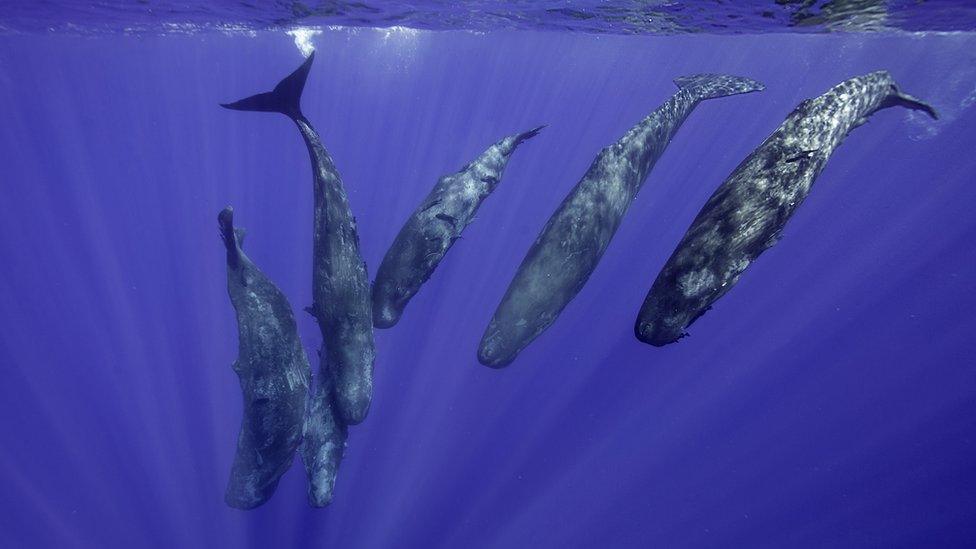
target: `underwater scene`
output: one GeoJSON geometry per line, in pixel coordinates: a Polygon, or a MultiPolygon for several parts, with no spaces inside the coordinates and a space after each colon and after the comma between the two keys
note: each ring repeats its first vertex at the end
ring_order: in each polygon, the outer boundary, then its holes
{"type": "Polygon", "coordinates": [[[202,2],[0,1],[0,548],[263,548],[974,547],[976,531],[976,4],[967,0],[679,0],[202,2]]]}

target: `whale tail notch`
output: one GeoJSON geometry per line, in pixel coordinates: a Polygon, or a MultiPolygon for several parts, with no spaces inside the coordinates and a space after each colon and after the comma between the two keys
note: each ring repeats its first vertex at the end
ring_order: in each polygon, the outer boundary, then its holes
{"type": "Polygon", "coordinates": [[[695,74],[697,75],[684,76],[674,79],[674,83],[681,89],[687,90],[700,100],[716,98],[765,90],[765,85],[753,79],[738,76],[721,74],[695,74]]]}
{"type": "Polygon", "coordinates": [[[232,103],[224,103],[220,106],[233,110],[270,112],[276,112],[284,114],[290,118],[297,119],[302,117],[300,105],[301,96],[315,55],[314,50],[302,65],[278,83],[272,91],[253,95],[232,103]]]}

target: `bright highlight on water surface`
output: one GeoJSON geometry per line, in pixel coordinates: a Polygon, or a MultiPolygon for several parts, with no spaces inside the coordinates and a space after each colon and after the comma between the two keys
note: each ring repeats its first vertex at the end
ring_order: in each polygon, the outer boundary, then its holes
{"type": "Polygon", "coordinates": [[[308,57],[316,49],[312,40],[315,36],[322,34],[322,31],[318,29],[306,28],[298,28],[287,31],[286,33],[294,38],[295,44],[304,57],[308,57]]]}

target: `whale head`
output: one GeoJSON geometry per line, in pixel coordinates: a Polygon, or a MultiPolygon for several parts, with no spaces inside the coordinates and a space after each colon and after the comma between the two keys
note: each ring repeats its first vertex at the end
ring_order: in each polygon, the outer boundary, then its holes
{"type": "Polygon", "coordinates": [[[374,327],[383,329],[392,327],[398,322],[402,312],[402,309],[395,307],[389,301],[385,301],[378,305],[374,303],[373,312],[373,323],[374,327]]]}
{"type": "Polygon", "coordinates": [[[389,328],[397,324],[410,297],[406,291],[390,279],[378,277],[378,281],[374,283],[372,290],[372,314],[374,327],[382,329],[389,328]]]}
{"type": "Polygon", "coordinates": [[[649,318],[641,316],[635,324],[634,331],[637,339],[652,346],[661,347],[677,341],[686,335],[685,329],[688,324],[685,320],[672,317],[666,318],[649,318]]]}

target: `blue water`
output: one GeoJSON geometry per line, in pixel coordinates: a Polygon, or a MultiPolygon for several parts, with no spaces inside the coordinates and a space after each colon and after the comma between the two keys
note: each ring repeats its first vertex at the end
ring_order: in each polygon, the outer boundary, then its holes
{"type": "MultiPolygon", "coordinates": [[[[304,471],[297,460],[268,504],[250,512],[231,509],[222,500],[240,423],[241,399],[236,373],[237,332],[215,216],[228,203],[248,233],[247,252],[300,310],[311,301],[311,186],[308,156],[293,125],[280,115],[235,113],[216,105],[269,87],[303,60],[293,38],[280,30],[230,34],[10,33],[0,36],[0,477],[0,547],[815,547],[970,546],[976,543],[976,215],[976,35],[891,33],[634,36],[538,31],[434,32],[398,28],[325,28],[310,40],[318,53],[302,102],[344,177],[371,275],[402,224],[440,176],[455,171],[500,137],[546,123],[549,128],[516,152],[499,187],[392,330],[378,330],[374,400],[367,421],[352,428],[332,506],[314,510],[306,504],[304,471]],[[887,68],[906,91],[932,102],[944,117],[937,123],[900,108],[879,112],[839,148],[783,236],[679,343],[660,349],[641,344],[632,336],[634,317],[655,276],[708,196],[798,103],[849,77],[887,68]],[[480,336],[530,243],[597,153],[674,92],[672,77],[707,71],[741,74],[766,82],[766,92],[706,101],[691,115],[655,168],[588,284],[554,324],[506,370],[487,369],[475,360],[480,336]]],[[[315,369],[320,335],[310,316],[297,312],[301,335],[315,369]]]]}

